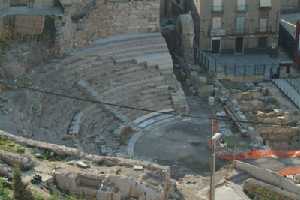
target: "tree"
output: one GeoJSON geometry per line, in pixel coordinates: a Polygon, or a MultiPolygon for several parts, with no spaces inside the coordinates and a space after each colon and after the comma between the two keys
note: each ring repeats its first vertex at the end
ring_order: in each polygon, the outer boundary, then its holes
{"type": "Polygon", "coordinates": [[[19,169],[15,169],[13,175],[13,186],[14,196],[14,200],[34,200],[34,198],[31,192],[31,191],[28,190],[26,185],[22,182],[21,175],[21,173],[19,169]]]}
{"type": "Polygon", "coordinates": [[[11,200],[10,196],[9,198],[9,193],[7,188],[5,186],[5,182],[1,177],[0,180],[0,199],[3,200],[11,200]]]}

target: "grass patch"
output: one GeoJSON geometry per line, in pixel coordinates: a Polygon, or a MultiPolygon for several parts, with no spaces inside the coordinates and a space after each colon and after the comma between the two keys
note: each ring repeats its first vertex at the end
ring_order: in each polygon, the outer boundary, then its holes
{"type": "Polygon", "coordinates": [[[293,199],[288,197],[288,196],[274,192],[271,190],[267,188],[256,186],[252,186],[254,187],[248,188],[251,190],[244,190],[245,194],[251,199],[256,200],[256,199],[263,200],[283,200],[283,199],[287,200],[291,200],[293,199]]]}
{"type": "Polygon", "coordinates": [[[66,159],[68,157],[66,156],[59,155],[52,151],[48,150],[41,150],[41,156],[39,158],[43,160],[54,161],[62,161],[66,159]]]}
{"type": "Polygon", "coordinates": [[[10,187],[7,183],[3,178],[0,178],[0,199],[3,200],[12,200],[11,195],[12,197],[12,191],[10,187]]]}
{"type": "Polygon", "coordinates": [[[232,81],[227,79],[223,79],[219,81],[223,84],[223,86],[226,88],[232,90],[232,89],[241,91],[245,92],[249,90],[253,89],[251,86],[246,83],[232,81]]]}
{"type": "Polygon", "coordinates": [[[20,154],[24,154],[26,150],[24,147],[6,138],[2,137],[0,137],[0,150],[2,150],[14,153],[20,154]]]}
{"type": "Polygon", "coordinates": [[[49,199],[47,200],[83,200],[83,198],[79,198],[69,195],[64,195],[57,193],[53,193],[49,199]]]}

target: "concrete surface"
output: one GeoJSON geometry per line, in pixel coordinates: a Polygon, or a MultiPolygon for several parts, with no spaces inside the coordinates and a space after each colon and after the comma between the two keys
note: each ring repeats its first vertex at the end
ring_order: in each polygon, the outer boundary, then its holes
{"type": "MultiPolygon", "coordinates": [[[[180,177],[188,173],[198,173],[202,175],[209,175],[209,155],[208,140],[211,134],[210,130],[211,130],[209,117],[210,111],[209,107],[204,99],[194,99],[189,99],[189,105],[192,111],[192,115],[201,117],[201,119],[193,119],[187,118],[181,119],[177,119],[160,123],[147,128],[144,130],[144,134],[137,140],[134,149],[136,158],[156,161],[163,165],[170,165],[172,169],[172,174],[176,174],[176,177],[180,177]]],[[[222,162],[217,162],[217,166],[221,166],[222,162]]]]}
{"type": "Polygon", "coordinates": [[[243,198],[232,188],[227,186],[223,186],[221,187],[216,189],[216,200],[245,200],[245,198],[243,198]]]}

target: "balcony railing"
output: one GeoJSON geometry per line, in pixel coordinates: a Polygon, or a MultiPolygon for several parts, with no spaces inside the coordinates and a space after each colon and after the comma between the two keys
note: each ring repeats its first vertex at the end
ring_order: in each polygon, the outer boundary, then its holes
{"type": "Polygon", "coordinates": [[[221,28],[211,28],[210,32],[210,36],[216,36],[214,37],[220,36],[224,36],[226,33],[225,29],[221,28]]]}
{"type": "Polygon", "coordinates": [[[266,27],[258,27],[256,30],[257,33],[272,33],[276,32],[275,29],[274,31],[272,26],[268,26],[266,27]]]}
{"type": "Polygon", "coordinates": [[[259,3],[259,7],[263,9],[268,8],[272,8],[272,0],[260,0],[259,3]]]}
{"type": "Polygon", "coordinates": [[[238,34],[236,35],[241,34],[245,34],[246,33],[246,29],[244,27],[242,28],[237,28],[234,30],[234,34],[238,34]]]}
{"type": "Polygon", "coordinates": [[[224,5],[213,5],[212,8],[212,12],[220,13],[224,12],[224,5]]]}

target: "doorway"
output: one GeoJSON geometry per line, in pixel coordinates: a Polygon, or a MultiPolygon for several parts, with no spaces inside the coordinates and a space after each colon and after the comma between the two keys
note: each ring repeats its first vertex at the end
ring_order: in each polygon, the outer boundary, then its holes
{"type": "Polygon", "coordinates": [[[212,39],[212,53],[220,53],[221,44],[221,40],[219,39],[212,39]]]}
{"type": "Polygon", "coordinates": [[[236,38],[235,47],[236,53],[242,54],[243,52],[243,41],[244,43],[243,37],[238,37],[236,38]]]}
{"type": "Polygon", "coordinates": [[[268,38],[266,37],[260,37],[258,40],[258,47],[261,48],[267,48],[268,44],[268,38]]]}

